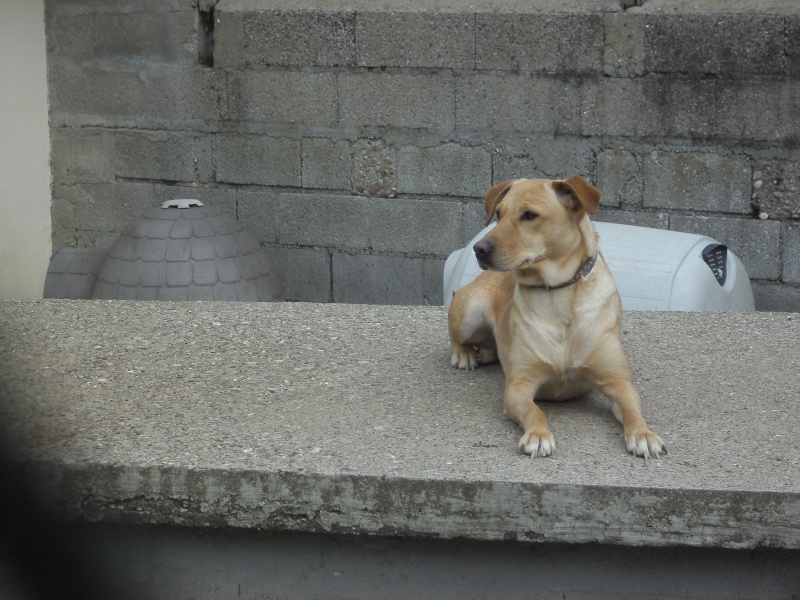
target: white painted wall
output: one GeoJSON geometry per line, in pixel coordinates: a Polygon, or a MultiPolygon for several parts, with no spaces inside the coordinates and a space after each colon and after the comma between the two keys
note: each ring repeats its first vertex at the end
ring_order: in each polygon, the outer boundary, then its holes
{"type": "Polygon", "coordinates": [[[49,145],[44,0],[3,0],[3,9],[0,21],[0,298],[41,298],[51,250],[51,241],[49,145]]]}

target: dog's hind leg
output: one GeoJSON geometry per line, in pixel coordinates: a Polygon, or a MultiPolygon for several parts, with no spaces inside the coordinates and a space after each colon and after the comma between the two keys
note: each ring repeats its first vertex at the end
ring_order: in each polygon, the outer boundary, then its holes
{"type": "Polygon", "coordinates": [[[448,319],[449,331],[452,348],[451,363],[454,367],[471,371],[481,365],[497,361],[496,347],[489,314],[489,303],[482,298],[478,288],[467,286],[456,293],[451,304],[448,319]]]}

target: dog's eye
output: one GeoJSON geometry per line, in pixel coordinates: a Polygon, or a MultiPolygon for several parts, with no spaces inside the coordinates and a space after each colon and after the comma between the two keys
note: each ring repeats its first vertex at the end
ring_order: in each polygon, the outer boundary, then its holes
{"type": "Polygon", "coordinates": [[[523,221],[532,221],[538,217],[539,215],[536,213],[532,211],[528,210],[523,213],[522,214],[520,218],[523,221]]]}

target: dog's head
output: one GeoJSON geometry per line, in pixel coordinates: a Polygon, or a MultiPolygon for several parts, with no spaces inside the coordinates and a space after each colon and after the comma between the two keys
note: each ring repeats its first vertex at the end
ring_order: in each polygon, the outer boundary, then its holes
{"type": "Polygon", "coordinates": [[[582,246],[592,246],[587,250],[594,251],[596,241],[585,238],[593,237],[587,216],[597,214],[601,192],[578,175],[563,180],[521,179],[507,181],[496,185],[488,190],[485,200],[488,225],[495,217],[498,225],[483,239],[473,247],[481,268],[502,271],[523,271],[536,268],[543,260],[557,263],[582,250],[582,246]]]}

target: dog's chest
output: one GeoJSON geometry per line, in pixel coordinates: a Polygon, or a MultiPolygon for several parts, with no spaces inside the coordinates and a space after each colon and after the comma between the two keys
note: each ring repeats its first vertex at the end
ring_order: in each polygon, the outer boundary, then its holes
{"type": "Polygon", "coordinates": [[[513,354],[512,360],[527,360],[543,362],[551,368],[553,375],[571,380],[577,377],[577,370],[585,363],[594,344],[593,338],[595,329],[587,326],[587,319],[566,303],[557,301],[552,294],[538,299],[538,302],[530,303],[526,310],[517,311],[510,316],[509,343],[508,351],[513,354]]]}

